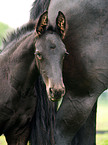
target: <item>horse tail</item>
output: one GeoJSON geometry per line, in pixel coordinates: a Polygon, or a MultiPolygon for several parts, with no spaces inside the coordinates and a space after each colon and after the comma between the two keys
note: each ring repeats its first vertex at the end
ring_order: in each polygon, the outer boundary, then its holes
{"type": "Polygon", "coordinates": [[[56,104],[48,100],[47,94],[46,91],[45,84],[44,84],[41,76],[40,76],[37,81],[35,87],[36,94],[37,100],[36,110],[32,121],[32,125],[31,125],[32,127],[30,140],[30,144],[33,145],[54,145],[54,129],[56,109],[56,104]]]}
{"type": "Polygon", "coordinates": [[[44,11],[48,10],[49,5],[51,0],[35,0],[31,9],[30,14],[30,20],[34,20],[38,18],[44,11]]]}

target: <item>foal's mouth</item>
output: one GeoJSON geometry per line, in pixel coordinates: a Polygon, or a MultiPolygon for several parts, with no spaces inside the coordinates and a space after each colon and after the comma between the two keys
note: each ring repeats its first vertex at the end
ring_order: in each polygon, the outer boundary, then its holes
{"type": "Polygon", "coordinates": [[[58,84],[52,83],[52,82],[49,78],[46,84],[46,89],[48,97],[49,100],[53,102],[56,102],[61,100],[61,97],[62,99],[65,94],[65,87],[63,82],[61,82],[58,84]]]}
{"type": "Polygon", "coordinates": [[[53,96],[49,96],[49,100],[53,102],[56,102],[60,100],[61,98],[62,97],[56,98],[53,96]]]}

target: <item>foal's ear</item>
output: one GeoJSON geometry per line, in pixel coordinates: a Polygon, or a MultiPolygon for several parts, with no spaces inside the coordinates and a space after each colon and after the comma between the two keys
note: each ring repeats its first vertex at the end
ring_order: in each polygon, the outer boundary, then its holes
{"type": "Polygon", "coordinates": [[[38,35],[40,35],[45,31],[48,24],[48,12],[46,10],[40,17],[38,22],[36,26],[35,27],[35,31],[36,31],[38,35]]]}
{"type": "Polygon", "coordinates": [[[56,25],[60,35],[62,38],[63,39],[64,39],[66,26],[66,20],[64,14],[60,11],[59,10],[58,15],[56,19],[56,25]]]}

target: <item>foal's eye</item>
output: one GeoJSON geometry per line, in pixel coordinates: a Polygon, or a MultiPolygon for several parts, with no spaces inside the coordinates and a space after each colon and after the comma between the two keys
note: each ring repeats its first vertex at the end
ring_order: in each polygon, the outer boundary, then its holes
{"type": "Polygon", "coordinates": [[[39,59],[37,60],[42,60],[42,58],[43,58],[41,53],[39,52],[37,52],[35,53],[37,58],[39,59]]]}

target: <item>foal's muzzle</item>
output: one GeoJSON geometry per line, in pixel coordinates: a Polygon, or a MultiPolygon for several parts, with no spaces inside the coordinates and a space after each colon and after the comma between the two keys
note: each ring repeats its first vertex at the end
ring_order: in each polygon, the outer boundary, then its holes
{"type": "Polygon", "coordinates": [[[52,101],[59,101],[65,94],[65,87],[60,87],[62,88],[49,88],[49,99],[52,101]]]}

